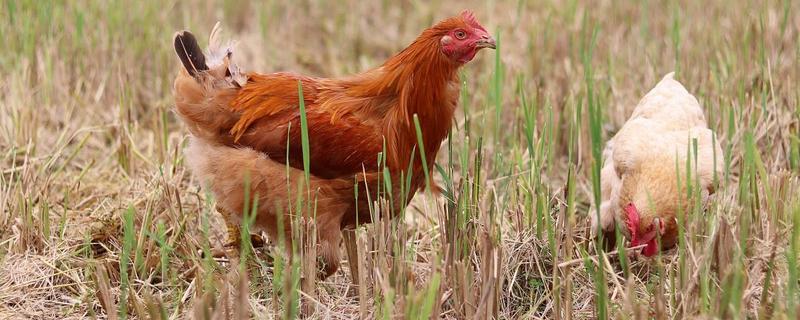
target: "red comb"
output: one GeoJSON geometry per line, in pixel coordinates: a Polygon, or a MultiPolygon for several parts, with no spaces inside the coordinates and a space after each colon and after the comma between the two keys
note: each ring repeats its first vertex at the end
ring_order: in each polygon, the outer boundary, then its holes
{"type": "Polygon", "coordinates": [[[640,220],[639,212],[638,211],[633,203],[629,203],[628,205],[624,207],[624,211],[626,212],[627,218],[626,224],[631,234],[632,243],[637,241],[637,233],[640,220]]]}
{"type": "Polygon", "coordinates": [[[461,12],[461,15],[464,20],[469,22],[473,22],[477,23],[474,13],[470,10],[465,10],[461,12]]]}
{"type": "Polygon", "coordinates": [[[484,27],[479,24],[474,14],[471,10],[465,10],[461,12],[461,16],[465,23],[474,28],[486,31],[484,27]]]}
{"type": "Polygon", "coordinates": [[[658,248],[656,238],[653,238],[653,239],[647,242],[647,246],[644,248],[642,250],[643,255],[647,257],[650,257],[654,255],[658,252],[658,248]]]}

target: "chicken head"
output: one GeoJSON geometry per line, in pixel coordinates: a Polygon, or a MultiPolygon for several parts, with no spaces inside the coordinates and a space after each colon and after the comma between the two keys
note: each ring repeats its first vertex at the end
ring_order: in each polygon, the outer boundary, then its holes
{"type": "Polygon", "coordinates": [[[479,50],[485,48],[496,48],[496,43],[483,26],[478,23],[473,13],[469,11],[466,11],[461,14],[461,23],[453,24],[443,24],[448,27],[439,31],[443,33],[440,40],[442,52],[449,58],[461,64],[471,61],[479,50]]]}

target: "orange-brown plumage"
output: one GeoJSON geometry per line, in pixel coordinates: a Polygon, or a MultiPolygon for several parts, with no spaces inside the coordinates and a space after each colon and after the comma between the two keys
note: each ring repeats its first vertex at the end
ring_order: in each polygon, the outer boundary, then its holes
{"type": "MultiPolygon", "coordinates": [[[[394,179],[399,180],[400,175],[411,175],[411,195],[424,184],[424,174],[417,144],[414,115],[419,119],[427,164],[430,169],[441,144],[450,131],[459,95],[457,69],[473,58],[479,49],[494,46],[494,41],[468,11],[458,16],[447,19],[426,30],[408,47],[378,67],[359,74],[341,78],[318,78],[284,72],[269,74],[242,74],[230,62],[230,49],[221,49],[214,43],[210,44],[209,60],[220,62],[203,67],[204,61],[191,53],[196,47],[190,33],[180,33],[176,38],[176,50],[186,69],[177,78],[175,84],[177,110],[195,138],[203,142],[193,143],[192,156],[201,157],[205,154],[218,155],[227,151],[238,156],[229,158],[218,156],[214,165],[234,170],[253,169],[250,163],[241,163],[251,156],[258,155],[263,161],[290,165],[289,175],[302,173],[302,160],[298,82],[302,85],[303,97],[307,115],[310,150],[310,173],[313,177],[312,187],[340,191],[336,196],[329,190],[324,206],[317,209],[317,224],[344,226],[370,221],[368,215],[354,211],[353,178],[363,172],[358,178],[372,191],[378,189],[379,166],[378,154],[385,150],[386,166],[394,179]],[[238,152],[242,148],[250,149],[253,153],[238,152]]],[[[219,197],[238,198],[230,194],[239,190],[214,191],[224,210],[241,212],[235,203],[228,204],[219,197]]],[[[219,181],[221,172],[210,172],[199,165],[192,170],[203,180],[219,181]]],[[[265,202],[284,204],[288,202],[287,195],[268,190],[258,190],[254,192],[271,195],[265,202]]],[[[270,178],[286,180],[287,171],[285,168],[270,178]]],[[[279,215],[271,208],[259,213],[259,217],[279,215]]],[[[397,209],[407,204],[403,202],[394,204],[397,209]]],[[[261,165],[259,169],[262,175],[268,175],[261,165]]],[[[268,230],[278,230],[273,226],[262,226],[268,230]]],[[[338,242],[328,247],[339,249],[338,242]]]]}

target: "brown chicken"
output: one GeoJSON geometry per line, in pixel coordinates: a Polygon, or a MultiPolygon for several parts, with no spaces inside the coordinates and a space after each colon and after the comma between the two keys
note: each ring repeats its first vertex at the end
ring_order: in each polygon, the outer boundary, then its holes
{"type": "Polygon", "coordinates": [[[207,54],[203,54],[194,36],[186,31],[177,33],[174,40],[175,49],[183,67],[174,84],[177,112],[192,134],[186,153],[187,163],[194,173],[215,195],[218,208],[228,224],[231,239],[237,239],[247,192],[257,199],[258,207],[253,228],[266,231],[273,240],[290,230],[288,208],[295,204],[298,187],[305,182],[298,86],[301,85],[308,125],[310,189],[316,210],[314,216],[324,277],[336,272],[340,262],[339,249],[343,228],[370,221],[369,200],[376,200],[376,190],[383,188],[383,174],[378,159],[381,152],[393,183],[392,193],[394,212],[406,206],[411,197],[401,202],[398,180],[410,176],[410,196],[425,185],[425,176],[413,115],[419,118],[427,167],[431,168],[442,142],[450,131],[459,95],[458,69],[473,58],[481,48],[495,48],[495,42],[470,11],[459,15],[443,20],[425,31],[409,46],[375,69],[343,78],[319,78],[284,72],[269,74],[243,73],[231,62],[232,48],[219,42],[217,26],[211,33],[207,54]],[[245,179],[249,182],[250,190],[245,190],[245,179]]]}
{"type": "Polygon", "coordinates": [[[714,177],[722,171],[722,152],[719,142],[707,125],[705,117],[698,101],[669,73],[639,102],[630,118],[613,138],[608,142],[604,151],[604,166],[601,172],[601,187],[602,199],[599,220],[595,211],[589,213],[593,233],[599,227],[607,239],[613,240],[615,225],[622,226],[621,233],[631,240],[630,247],[644,245],[640,252],[645,256],[652,256],[659,251],[658,242],[660,238],[661,250],[673,247],[678,241],[678,215],[690,212],[692,202],[687,197],[687,173],[686,167],[690,146],[697,141],[697,152],[691,154],[692,166],[690,170],[693,185],[700,190],[702,205],[715,190],[714,177]]]}

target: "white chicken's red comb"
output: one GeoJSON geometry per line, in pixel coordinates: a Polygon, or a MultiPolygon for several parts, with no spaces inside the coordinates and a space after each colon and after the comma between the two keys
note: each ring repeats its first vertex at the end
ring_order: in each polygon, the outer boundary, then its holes
{"type": "Polygon", "coordinates": [[[631,235],[632,242],[635,242],[637,239],[638,227],[640,222],[640,218],[639,213],[637,209],[633,203],[629,203],[628,205],[623,208],[626,213],[627,217],[626,223],[631,235]]]}

